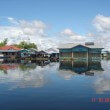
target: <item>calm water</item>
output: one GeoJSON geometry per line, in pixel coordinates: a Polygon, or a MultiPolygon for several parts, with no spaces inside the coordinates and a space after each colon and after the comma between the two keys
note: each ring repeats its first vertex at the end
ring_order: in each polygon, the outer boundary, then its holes
{"type": "Polygon", "coordinates": [[[110,101],[108,102],[99,102],[98,99],[101,98],[110,98],[110,60],[102,60],[101,62],[97,61],[87,62],[82,61],[70,62],[35,62],[33,63],[24,61],[18,62],[1,62],[0,67],[0,110],[110,110],[110,101]],[[92,98],[95,98],[96,100],[97,101],[93,102],[92,98]]]}

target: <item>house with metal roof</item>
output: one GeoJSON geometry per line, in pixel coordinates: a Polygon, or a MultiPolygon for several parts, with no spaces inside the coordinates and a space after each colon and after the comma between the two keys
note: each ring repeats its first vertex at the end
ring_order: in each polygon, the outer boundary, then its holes
{"type": "Polygon", "coordinates": [[[18,58],[23,58],[32,57],[36,57],[37,50],[32,48],[30,49],[22,49],[12,45],[8,45],[6,46],[0,47],[0,58],[9,58],[13,59],[18,58]]]}
{"type": "Polygon", "coordinates": [[[42,50],[38,52],[37,57],[48,58],[48,55],[50,55],[46,52],[42,50]]]}
{"type": "Polygon", "coordinates": [[[13,45],[8,45],[0,47],[0,50],[19,50],[21,49],[13,45]]]}
{"type": "Polygon", "coordinates": [[[79,43],[73,43],[63,44],[59,46],[59,56],[60,60],[74,60],[78,59],[76,60],[85,59],[83,60],[87,59],[85,60],[92,59],[100,59],[101,57],[101,52],[103,48],[104,47],[101,47],[97,45],[93,42],[85,42],[87,43],[83,43],[77,44],[79,43]]]}
{"type": "Polygon", "coordinates": [[[21,49],[15,46],[11,45],[7,45],[7,46],[0,47],[0,52],[1,58],[12,58],[13,59],[17,57],[18,55],[18,53],[21,49]]]}

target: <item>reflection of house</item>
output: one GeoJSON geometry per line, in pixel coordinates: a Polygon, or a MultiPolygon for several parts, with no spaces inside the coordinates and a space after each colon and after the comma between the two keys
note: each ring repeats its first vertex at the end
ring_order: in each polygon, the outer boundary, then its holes
{"type": "Polygon", "coordinates": [[[4,68],[3,72],[0,73],[0,82],[1,84],[5,83],[9,83],[11,82],[12,84],[12,81],[14,85],[11,88],[9,85],[9,89],[13,90],[12,89],[20,88],[35,87],[40,87],[44,86],[48,81],[49,83],[49,78],[47,77],[45,77],[45,71],[49,69],[47,68],[41,69],[37,69],[36,67],[37,65],[33,63],[23,64],[19,64],[18,63],[18,67],[19,69],[15,69],[14,66],[17,65],[17,64],[13,64],[15,63],[11,64],[4,64],[2,65],[7,65],[4,68]],[[8,65],[13,65],[13,67],[6,67],[8,65]],[[7,69],[11,68],[10,69],[10,70],[7,69]]]}
{"type": "Polygon", "coordinates": [[[96,59],[101,57],[101,51],[103,48],[97,46],[92,42],[87,42],[84,44],[72,44],[74,43],[67,44],[60,46],[59,50],[60,52],[60,59],[62,60],[66,59],[64,60],[81,59],[79,58],[84,59],[89,59],[87,58],[92,59],[96,59]]]}
{"type": "Polygon", "coordinates": [[[48,65],[50,62],[48,61],[37,61],[36,64],[43,67],[44,66],[48,65]]]}
{"type": "Polygon", "coordinates": [[[60,61],[60,64],[59,69],[64,70],[69,70],[74,71],[74,72],[79,74],[84,73],[87,75],[92,74],[93,74],[94,71],[102,71],[103,70],[101,66],[101,62],[99,61],[88,61],[90,62],[82,61],[60,61]]]}
{"type": "Polygon", "coordinates": [[[7,74],[7,70],[9,70],[16,69],[18,66],[18,64],[0,64],[0,70],[5,71],[3,72],[7,74]]]}
{"type": "Polygon", "coordinates": [[[0,69],[5,70],[14,69],[18,67],[18,64],[14,65],[16,64],[1,64],[0,67],[0,69]]]}
{"type": "Polygon", "coordinates": [[[20,48],[18,48],[15,46],[9,45],[11,46],[6,46],[0,47],[0,54],[2,54],[4,58],[16,58],[18,55],[18,51],[19,53],[20,48]]]}

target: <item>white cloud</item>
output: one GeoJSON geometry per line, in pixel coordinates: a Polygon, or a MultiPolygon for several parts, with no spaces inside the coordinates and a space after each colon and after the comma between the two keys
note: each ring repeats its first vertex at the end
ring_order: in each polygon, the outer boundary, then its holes
{"type": "Polygon", "coordinates": [[[99,77],[96,81],[95,84],[95,88],[97,93],[103,93],[109,91],[110,91],[110,77],[106,76],[108,77],[101,76],[103,77],[99,77]]]}
{"type": "Polygon", "coordinates": [[[44,34],[44,32],[47,26],[46,25],[46,24],[41,21],[36,21],[38,20],[27,22],[29,21],[21,20],[20,19],[19,24],[22,29],[24,33],[25,34],[29,35],[33,35],[37,33],[38,34],[44,34]]]}
{"type": "Polygon", "coordinates": [[[92,27],[96,30],[93,32],[91,31],[87,33],[87,34],[83,36],[76,33],[70,29],[69,28],[65,29],[61,32],[62,40],[65,42],[83,42],[90,41],[94,41],[96,45],[100,45],[98,46],[105,48],[105,50],[110,50],[110,17],[105,16],[98,14],[98,16],[97,14],[93,20],[93,26],[95,27],[92,27]]]}
{"type": "Polygon", "coordinates": [[[11,25],[7,26],[0,26],[0,40],[4,40],[2,39],[7,38],[9,39],[9,43],[8,41],[9,44],[18,43],[21,41],[26,40],[24,41],[32,42],[36,43],[38,45],[38,49],[44,49],[44,50],[48,48],[56,48],[56,46],[57,46],[55,42],[52,41],[54,40],[45,33],[47,32],[45,32],[48,27],[44,22],[37,20],[30,21],[22,20],[15,20],[14,18],[10,17],[8,17],[8,21],[13,25],[9,26],[11,25]]]}
{"type": "Polygon", "coordinates": [[[59,75],[66,80],[69,80],[75,75],[77,74],[72,71],[68,70],[69,71],[60,70],[58,74],[59,75]]]}
{"type": "Polygon", "coordinates": [[[64,29],[61,33],[62,39],[68,42],[68,41],[75,42],[81,42],[87,39],[85,38],[87,37],[79,35],[72,31],[71,29],[67,28],[68,29],[64,29]]]}
{"type": "Polygon", "coordinates": [[[51,83],[52,80],[50,79],[49,74],[53,74],[56,69],[58,69],[58,65],[59,67],[58,63],[52,63],[45,66],[39,66],[33,63],[29,63],[25,64],[4,64],[0,66],[7,65],[11,67],[12,65],[12,67],[15,66],[15,68],[7,70],[1,71],[0,72],[0,84],[9,84],[10,82],[9,89],[10,90],[12,90],[18,88],[22,88],[35,87],[33,88],[41,87],[45,86],[47,83],[51,83]],[[23,68],[21,67],[25,67],[25,69],[23,68]]]}
{"type": "Polygon", "coordinates": [[[96,30],[96,32],[92,34],[94,34],[94,36],[93,37],[95,42],[103,46],[106,50],[110,50],[110,17],[107,17],[99,14],[99,15],[96,16],[93,21],[93,24],[96,30]]]}
{"type": "Polygon", "coordinates": [[[104,71],[100,72],[102,71],[98,72],[100,73],[95,76],[96,78],[94,82],[94,86],[97,93],[99,93],[110,92],[110,67],[109,69],[110,65],[110,62],[108,62],[104,60],[101,62],[102,68],[103,66],[104,71]]]}
{"type": "Polygon", "coordinates": [[[14,24],[19,24],[18,21],[11,17],[6,18],[10,21],[9,22],[13,23],[14,24]]]}
{"type": "Polygon", "coordinates": [[[75,34],[71,29],[67,28],[68,29],[64,29],[61,33],[64,35],[71,36],[75,35],[75,34]]]}
{"type": "Polygon", "coordinates": [[[110,33],[110,17],[107,17],[99,14],[99,15],[96,16],[93,22],[95,26],[95,28],[98,30],[96,31],[103,32],[108,32],[109,31],[110,33]]]}
{"type": "Polygon", "coordinates": [[[97,45],[101,45],[101,46],[106,48],[106,49],[110,50],[110,17],[108,17],[98,14],[93,20],[93,24],[95,31],[96,32],[89,32],[85,35],[82,35],[78,34],[71,29],[70,28],[66,28],[58,33],[60,33],[60,34],[53,36],[50,37],[47,33],[48,31],[48,25],[43,22],[44,21],[36,20],[29,21],[25,20],[17,20],[11,17],[9,17],[7,18],[9,22],[12,25],[3,26],[5,25],[0,26],[0,41],[4,39],[4,38],[8,38],[9,40],[9,44],[18,43],[23,40],[33,42],[37,44],[39,49],[45,49],[43,50],[50,48],[57,48],[58,44],[62,42],[62,43],[79,42],[94,41],[97,45]]]}

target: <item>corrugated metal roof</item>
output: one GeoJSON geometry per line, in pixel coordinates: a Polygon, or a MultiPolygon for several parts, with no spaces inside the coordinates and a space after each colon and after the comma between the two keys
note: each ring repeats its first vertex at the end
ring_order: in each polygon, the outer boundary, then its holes
{"type": "Polygon", "coordinates": [[[48,54],[48,53],[42,50],[38,52],[41,54],[48,54]]]}
{"type": "Polygon", "coordinates": [[[44,51],[47,52],[49,54],[55,53],[59,53],[59,50],[55,48],[50,48],[44,51]]]}
{"type": "Polygon", "coordinates": [[[103,47],[96,44],[92,45],[85,45],[85,43],[64,43],[66,44],[61,44],[59,45],[59,49],[66,48],[72,48],[76,46],[80,45],[90,48],[103,48],[103,47]]]}
{"type": "Polygon", "coordinates": [[[31,48],[27,50],[32,51],[38,52],[38,50],[34,48],[31,48]]]}
{"type": "Polygon", "coordinates": [[[19,50],[21,49],[13,45],[8,45],[0,47],[0,50],[19,50]]]}

